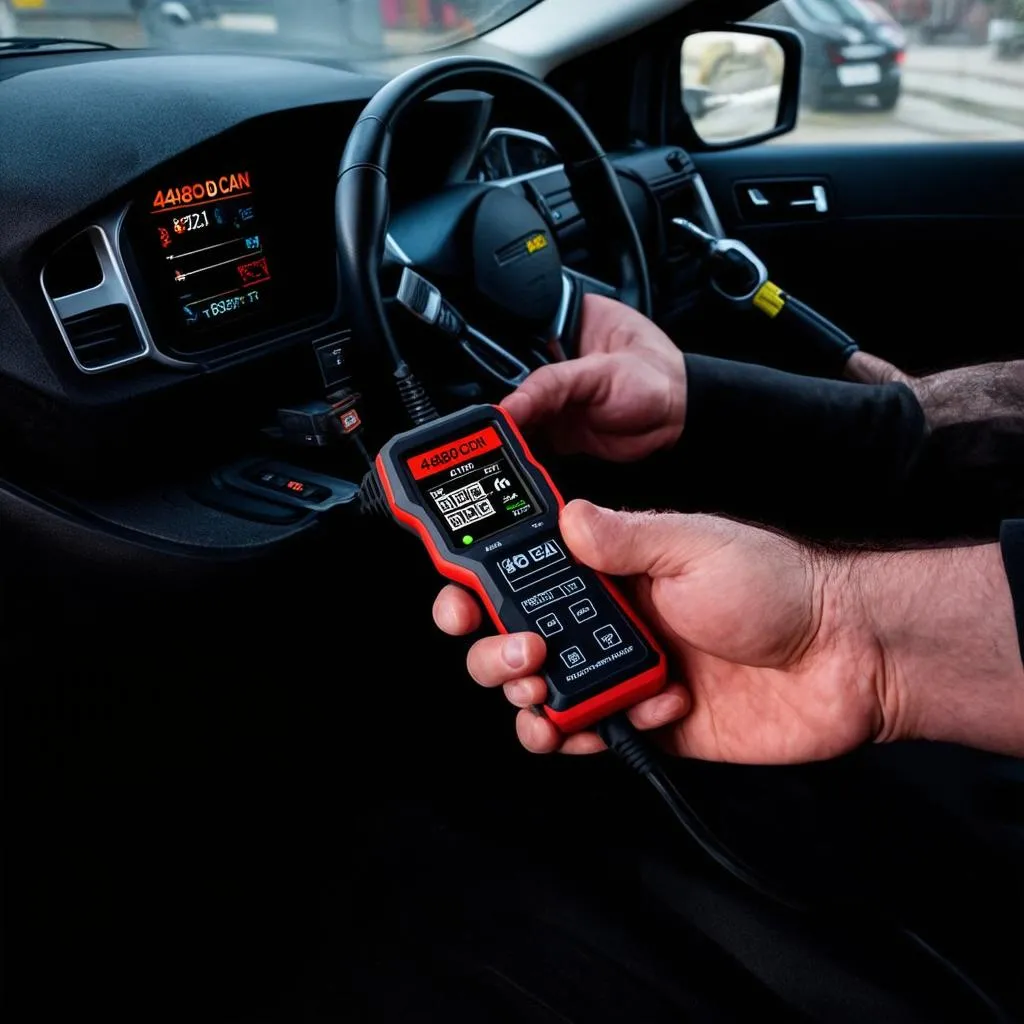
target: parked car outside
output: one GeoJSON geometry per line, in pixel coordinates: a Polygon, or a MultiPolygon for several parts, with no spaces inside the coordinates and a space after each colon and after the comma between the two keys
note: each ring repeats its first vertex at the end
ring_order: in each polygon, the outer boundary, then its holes
{"type": "Polygon", "coordinates": [[[902,66],[905,54],[906,37],[899,23],[880,6],[856,0],[779,0],[752,19],[795,29],[801,36],[805,49],[803,72],[803,101],[818,111],[870,97],[883,110],[892,110],[899,100],[902,84],[902,66]]]}

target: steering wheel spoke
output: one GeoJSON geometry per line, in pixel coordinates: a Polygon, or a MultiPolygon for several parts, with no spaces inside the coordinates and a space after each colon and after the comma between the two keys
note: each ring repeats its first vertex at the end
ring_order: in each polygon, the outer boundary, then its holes
{"type": "Polygon", "coordinates": [[[389,232],[385,235],[384,254],[382,260],[382,269],[397,267],[410,267],[414,264],[411,259],[405,252],[393,235],[389,232]]]}
{"type": "Polygon", "coordinates": [[[620,288],[564,266],[563,274],[572,284],[584,294],[594,294],[622,301],[620,288]]]}
{"type": "Polygon", "coordinates": [[[552,330],[553,343],[564,357],[571,357],[578,352],[582,322],[583,300],[586,295],[597,295],[621,301],[622,297],[620,289],[607,283],[567,267],[563,267],[563,293],[558,315],[552,330]]]}
{"type": "Polygon", "coordinates": [[[531,372],[528,366],[502,346],[467,324],[466,329],[467,336],[460,342],[460,347],[493,381],[506,387],[511,391],[516,389],[524,382],[531,372]]]}
{"type": "Polygon", "coordinates": [[[397,302],[410,313],[456,343],[462,350],[487,376],[492,382],[514,391],[529,375],[532,370],[520,359],[504,347],[470,324],[443,296],[441,290],[408,266],[403,271],[396,298],[397,302]]]}

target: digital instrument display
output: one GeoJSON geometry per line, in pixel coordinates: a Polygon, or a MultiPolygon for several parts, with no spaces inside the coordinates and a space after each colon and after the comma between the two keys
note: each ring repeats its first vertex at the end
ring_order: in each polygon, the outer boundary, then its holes
{"type": "Polygon", "coordinates": [[[455,543],[467,546],[537,514],[543,510],[507,455],[501,436],[493,427],[486,427],[475,433],[432,448],[407,459],[407,465],[431,514],[443,529],[453,536],[455,543]]]}
{"type": "Polygon", "coordinates": [[[118,238],[121,255],[153,341],[159,351],[188,360],[207,353],[217,360],[238,349],[275,344],[306,333],[306,340],[320,342],[337,331],[321,329],[341,320],[334,212],[340,140],[324,141],[321,108],[303,112],[291,110],[243,124],[146,173],[138,184],[123,219],[118,238]]]}
{"type": "Polygon", "coordinates": [[[199,331],[256,315],[274,302],[274,275],[266,224],[261,214],[257,177],[251,170],[240,168],[155,190],[149,209],[149,241],[158,251],[165,286],[174,296],[180,324],[187,331],[199,331]]]}

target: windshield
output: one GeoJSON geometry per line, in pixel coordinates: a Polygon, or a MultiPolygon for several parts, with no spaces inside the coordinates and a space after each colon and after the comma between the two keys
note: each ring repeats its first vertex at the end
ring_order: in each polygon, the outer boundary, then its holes
{"type": "Polygon", "coordinates": [[[126,47],[149,47],[163,50],[282,53],[356,60],[377,56],[435,50],[484,33],[533,5],[539,0],[5,0],[0,0],[0,36],[70,36],[126,47]]]}

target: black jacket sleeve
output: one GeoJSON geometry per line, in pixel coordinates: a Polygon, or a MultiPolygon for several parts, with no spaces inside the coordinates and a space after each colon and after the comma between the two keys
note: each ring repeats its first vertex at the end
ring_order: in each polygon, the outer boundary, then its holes
{"type": "Polygon", "coordinates": [[[1001,549],[1014,605],[1018,634],[1022,654],[1024,658],[1024,520],[1012,520],[1004,523],[1001,530],[1001,549]]]}
{"type": "Polygon", "coordinates": [[[688,396],[685,430],[676,452],[684,494],[690,489],[691,506],[801,529],[827,516],[833,524],[845,522],[863,537],[866,524],[892,515],[891,502],[898,500],[926,440],[925,415],[911,391],[901,384],[870,386],[794,375],[759,366],[687,354],[688,396]]]}

